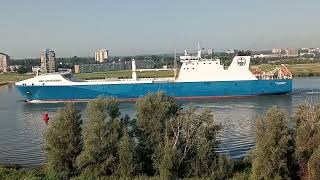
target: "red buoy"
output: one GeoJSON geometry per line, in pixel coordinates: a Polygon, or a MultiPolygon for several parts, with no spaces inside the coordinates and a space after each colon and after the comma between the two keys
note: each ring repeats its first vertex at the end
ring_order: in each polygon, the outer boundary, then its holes
{"type": "Polygon", "coordinates": [[[49,120],[49,116],[46,112],[44,115],[43,113],[42,119],[47,122],[49,120]]]}

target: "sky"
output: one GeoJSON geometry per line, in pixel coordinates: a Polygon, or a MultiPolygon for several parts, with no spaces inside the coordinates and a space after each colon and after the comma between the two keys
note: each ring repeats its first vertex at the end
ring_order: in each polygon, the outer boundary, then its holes
{"type": "Polygon", "coordinates": [[[38,57],[42,49],[51,48],[55,50],[57,57],[89,56],[91,51],[100,48],[106,48],[110,50],[110,54],[115,56],[156,53],[169,53],[175,50],[180,51],[186,49],[195,51],[198,42],[205,48],[213,48],[217,51],[228,49],[235,49],[266,50],[275,47],[283,48],[292,47],[320,47],[320,9],[320,0],[190,0],[50,0],[0,0],[0,52],[4,52],[14,58],[31,58],[38,57]]]}

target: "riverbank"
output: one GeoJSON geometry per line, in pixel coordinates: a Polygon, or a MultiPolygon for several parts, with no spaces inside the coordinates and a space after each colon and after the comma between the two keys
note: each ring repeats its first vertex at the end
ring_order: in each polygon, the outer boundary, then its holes
{"type": "Polygon", "coordinates": [[[39,179],[43,179],[46,177],[43,167],[36,168],[30,169],[32,168],[27,169],[14,165],[10,166],[6,166],[0,165],[0,179],[39,179]]]}
{"type": "Polygon", "coordinates": [[[0,86],[6,85],[10,83],[8,82],[0,82],[0,86]]]}
{"type": "MultiPolygon", "coordinates": [[[[131,78],[132,74],[131,70],[125,70],[121,71],[111,71],[105,72],[85,73],[75,74],[75,76],[79,79],[84,79],[88,80],[93,79],[118,78],[122,79],[127,78],[131,78]]],[[[287,64],[288,69],[292,72],[293,76],[320,76],[320,63],[314,63],[312,64],[287,64]]],[[[6,85],[4,84],[12,83],[33,77],[33,75],[23,75],[15,73],[10,73],[6,74],[0,74],[0,85],[6,85]]],[[[164,70],[160,71],[151,71],[137,72],[138,77],[143,78],[169,77],[173,77],[175,75],[174,74],[173,70],[164,70]]],[[[251,66],[251,70],[258,68],[262,69],[264,71],[271,71],[275,69],[275,68],[280,65],[268,64],[260,64],[262,65],[257,65],[251,66]]]]}
{"type": "MultiPolygon", "coordinates": [[[[320,76],[320,63],[314,63],[312,64],[286,64],[286,66],[291,72],[293,76],[320,76]]],[[[252,66],[251,69],[260,68],[264,71],[271,71],[275,69],[275,68],[280,65],[268,64],[262,64],[260,65],[252,66]]]]}
{"type": "MultiPolygon", "coordinates": [[[[131,78],[132,76],[132,71],[130,70],[125,70],[123,71],[115,71],[101,72],[89,73],[85,73],[75,74],[76,77],[80,79],[95,79],[114,78],[118,78],[122,79],[127,78],[131,78]]],[[[160,71],[151,71],[137,72],[137,76],[141,78],[147,78],[166,77],[172,77],[174,76],[174,72],[171,70],[162,70],[160,71]]]]}
{"type": "Polygon", "coordinates": [[[13,83],[23,80],[33,77],[33,75],[29,75],[13,73],[7,73],[3,74],[0,74],[0,86],[3,85],[10,84],[8,83],[13,83]]]}

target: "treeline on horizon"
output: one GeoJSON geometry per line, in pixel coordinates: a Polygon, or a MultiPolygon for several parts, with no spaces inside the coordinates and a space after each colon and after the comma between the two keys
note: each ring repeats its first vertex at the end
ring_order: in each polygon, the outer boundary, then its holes
{"type": "MultiPolygon", "coordinates": [[[[152,60],[155,64],[155,68],[161,68],[166,65],[172,67],[173,67],[174,63],[174,55],[166,54],[161,55],[148,55],[126,56],[111,56],[108,62],[118,62],[119,58],[123,61],[131,61],[134,57],[137,61],[142,60],[152,60]]],[[[303,64],[316,63],[320,63],[320,58],[316,57],[312,59],[310,58],[297,58],[280,57],[276,58],[252,58],[250,65],[269,64],[278,64],[276,65],[285,64],[303,64]]],[[[58,68],[63,68],[74,69],[74,65],[83,64],[92,64],[97,63],[94,58],[88,57],[79,57],[76,56],[72,57],[61,57],[56,59],[57,64],[58,68]]],[[[19,73],[32,72],[32,66],[41,66],[39,57],[33,59],[26,59],[12,60],[10,64],[13,65],[20,65],[22,69],[19,73]]],[[[221,61],[224,66],[228,66],[230,65],[235,54],[218,53],[220,54],[208,55],[204,55],[204,58],[218,57],[221,61]]],[[[178,61],[178,65],[180,64],[178,61]]]]}
{"type": "Polygon", "coordinates": [[[256,146],[247,156],[239,160],[230,159],[227,155],[218,154],[215,149],[220,145],[217,136],[222,129],[221,125],[216,122],[211,111],[207,109],[196,109],[192,107],[183,108],[171,97],[160,92],[155,94],[149,94],[136,102],[136,118],[132,119],[120,113],[117,101],[111,98],[100,97],[88,103],[84,115],[76,108],[75,104],[66,104],[64,108],[60,110],[54,119],[50,121],[45,134],[47,162],[43,167],[36,169],[19,169],[0,168],[0,179],[129,179],[233,179],[238,180],[243,179],[302,179],[315,180],[320,178],[320,105],[308,103],[300,105],[292,118],[283,110],[273,106],[260,118],[256,122],[256,146]]]}
{"type": "MultiPolygon", "coordinates": [[[[167,55],[163,54],[165,55],[148,55],[126,56],[111,56],[108,61],[111,62],[118,62],[120,58],[123,61],[130,61],[133,59],[138,60],[136,61],[143,60],[153,60],[155,63],[155,68],[162,68],[162,66],[167,65],[173,65],[174,63],[174,56],[172,55],[167,55]]],[[[94,58],[90,57],[82,57],[74,56],[72,57],[58,57],[57,56],[56,61],[58,68],[68,68],[73,69],[74,65],[85,64],[92,64],[99,63],[94,60],[94,58]]],[[[40,60],[40,58],[30,58],[28,59],[21,59],[11,60],[11,65],[20,65],[25,67],[28,71],[29,72],[33,71],[31,70],[32,66],[39,66],[41,65],[40,60]]]]}

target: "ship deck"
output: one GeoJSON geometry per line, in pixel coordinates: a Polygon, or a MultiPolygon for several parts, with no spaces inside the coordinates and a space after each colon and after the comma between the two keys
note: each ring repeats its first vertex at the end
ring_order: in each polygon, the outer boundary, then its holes
{"type": "Polygon", "coordinates": [[[160,82],[158,83],[165,82],[175,82],[175,78],[173,77],[167,77],[163,78],[139,78],[135,80],[136,79],[122,79],[114,78],[98,79],[86,80],[83,82],[133,82],[131,83],[138,82],[151,82],[155,83],[160,82]]]}

